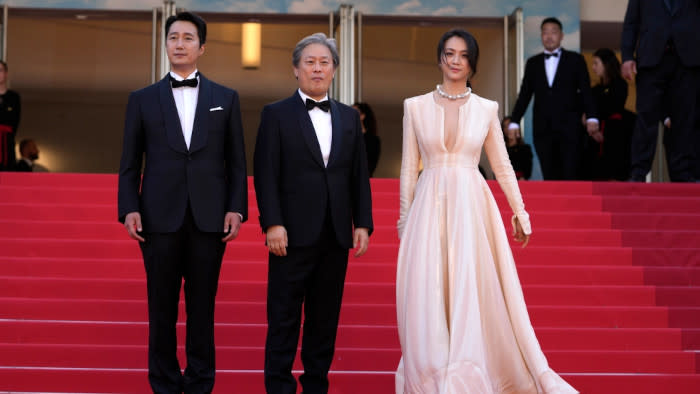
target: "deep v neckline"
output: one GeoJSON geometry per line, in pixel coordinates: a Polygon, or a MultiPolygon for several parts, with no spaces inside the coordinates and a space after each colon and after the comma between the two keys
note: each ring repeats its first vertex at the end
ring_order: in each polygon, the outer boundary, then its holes
{"type": "Polygon", "coordinates": [[[440,114],[440,125],[439,130],[440,146],[443,151],[448,154],[453,153],[461,141],[462,134],[460,131],[460,126],[463,116],[463,111],[472,98],[471,90],[464,103],[463,103],[457,107],[457,118],[454,142],[449,150],[447,147],[446,140],[446,128],[447,124],[446,119],[447,109],[438,101],[439,97],[436,91],[432,91],[431,94],[431,98],[438,111],[440,114]]]}

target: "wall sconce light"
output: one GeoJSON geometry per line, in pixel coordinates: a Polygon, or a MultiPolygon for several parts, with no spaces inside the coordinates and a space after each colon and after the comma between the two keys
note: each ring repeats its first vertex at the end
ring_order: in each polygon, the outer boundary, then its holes
{"type": "Polygon", "coordinates": [[[260,67],[261,61],[261,23],[242,23],[242,46],[241,44],[242,51],[241,56],[243,69],[256,69],[260,67]]]}

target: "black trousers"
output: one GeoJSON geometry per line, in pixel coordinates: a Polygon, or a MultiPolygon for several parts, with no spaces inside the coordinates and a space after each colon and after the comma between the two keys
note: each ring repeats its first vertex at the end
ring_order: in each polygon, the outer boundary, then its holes
{"type": "Polygon", "coordinates": [[[641,179],[650,171],[656,149],[660,121],[670,115],[672,126],[665,140],[669,173],[671,180],[677,182],[685,182],[694,180],[693,171],[697,159],[696,144],[699,131],[696,119],[698,115],[698,89],[700,89],[700,67],[684,67],[674,49],[670,48],[665,53],[659,65],[649,68],[639,68],[636,78],[637,92],[637,120],[632,138],[631,153],[631,178],[641,179]]]}
{"type": "Polygon", "coordinates": [[[146,269],[149,319],[149,382],[154,393],[209,393],[213,390],[215,369],[214,326],[214,308],[220,270],[225,247],[222,233],[205,233],[197,230],[189,205],[182,226],[176,233],[145,233],[145,242],[140,244],[146,269]],[[176,354],[177,343],[176,328],[181,287],[183,279],[186,305],[186,349],[187,365],[183,376],[176,354]]]}
{"type": "Polygon", "coordinates": [[[297,385],[292,373],[292,369],[298,344],[303,304],[304,318],[301,357],[305,369],[300,381],[305,394],[328,393],[328,374],[333,358],[339,317],[348,258],[348,249],[339,246],[329,220],[326,220],[326,224],[320,240],[314,245],[309,247],[287,247],[287,256],[281,258],[270,253],[269,258],[267,305],[268,328],[265,352],[265,386],[268,394],[296,394],[297,385]]]}
{"type": "Polygon", "coordinates": [[[558,130],[550,128],[543,130],[537,130],[533,136],[533,140],[540,164],[544,180],[574,180],[578,179],[579,173],[579,169],[582,156],[582,143],[581,130],[578,126],[575,130],[558,130]]]}

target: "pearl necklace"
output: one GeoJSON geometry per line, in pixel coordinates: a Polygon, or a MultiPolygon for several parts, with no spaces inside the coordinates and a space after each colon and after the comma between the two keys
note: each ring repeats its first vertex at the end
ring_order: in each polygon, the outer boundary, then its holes
{"type": "Polygon", "coordinates": [[[460,94],[454,95],[449,94],[442,90],[441,84],[440,86],[439,84],[435,86],[439,95],[450,100],[456,100],[466,98],[471,92],[471,88],[467,87],[467,88],[466,92],[460,94]]]}

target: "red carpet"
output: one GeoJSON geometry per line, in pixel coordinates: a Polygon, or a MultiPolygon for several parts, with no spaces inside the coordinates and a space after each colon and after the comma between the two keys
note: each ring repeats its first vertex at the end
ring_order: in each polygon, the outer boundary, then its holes
{"type": "MultiPolygon", "coordinates": [[[[551,366],[584,394],[700,393],[700,185],[569,182],[528,182],[520,184],[535,232],[527,249],[513,248],[533,324],[551,366]]],[[[80,174],[0,174],[0,368],[0,392],[147,393],[147,315],[144,272],[137,243],[128,240],[123,227],[116,222],[116,176],[80,174]]],[[[398,244],[394,225],[398,215],[398,180],[372,180],[376,230],[366,257],[350,260],[336,354],[331,375],[331,393],[393,393],[393,372],[400,356],[395,324],[394,290],[395,264],[398,244]]],[[[256,221],[245,224],[238,240],[228,246],[223,265],[217,305],[217,393],[263,393],[262,373],[265,326],[266,251],[256,221]]],[[[507,221],[511,215],[497,183],[490,183],[507,221]]],[[[257,217],[254,195],[251,191],[250,218],[257,217]]],[[[179,326],[181,345],[185,326],[179,326]]]]}

